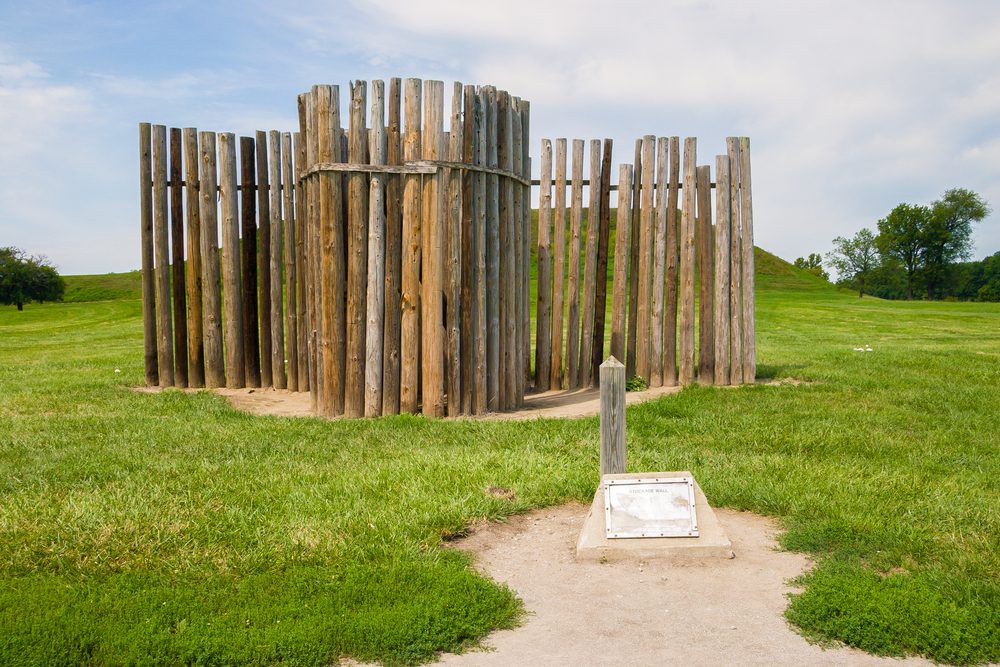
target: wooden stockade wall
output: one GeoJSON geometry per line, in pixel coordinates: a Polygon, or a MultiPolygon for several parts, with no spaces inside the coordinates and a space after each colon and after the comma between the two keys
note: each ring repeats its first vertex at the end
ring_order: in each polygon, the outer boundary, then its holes
{"type": "Polygon", "coordinates": [[[753,231],[749,140],[745,137],[726,139],[727,154],[715,157],[716,181],[711,180],[711,166],[697,164],[695,138],[684,139],[683,154],[679,138],[647,136],[636,141],[634,162],[617,166],[617,185],[611,186],[611,140],[589,142],[588,179],[584,179],[585,141],[572,140],[570,176],[567,180],[568,140],[556,139],[554,166],[552,141],[542,139],[539,164],[538,271],[534,371],[534,390],[575,389],[598,385],[600,366],[607,354],[625,362],[626,377],[640,376],[650,387],[682,385],[698,382],[718,385],[752,383],[756,376],[753,231]],[[609,257],[611,190],[617,190],[614,254],[609,257]],[[610,341],[606,348],[606,314],[609,265],[611,274],[610,341]],[[583,212],[583,190],[587,187],[589,207],[583,212]]]}
{"type": "Polygon", "coordinates": [[[371,416],[419,411],[432,416],[475,414],[521,407],[530,379],[530,213],[529,102],[493,87],[454,84],[448,110],[442,81],[394,80],[352,83],[346,93],[343,118],[339,86],[322,85],[298,96],[299,132],[258,131],[254,137],[171,128],[168,160],[167,127],[140,124],[140,193],[146,377],[148,385],[188,387],[269,387],[309,392],[318,415],[371,416]]]}
{"type": "Polygon", "coordinates": [[[353,81],[342,99],[339,86],[319,85],[298,97],[298,132],[259,131],[248,136],[139,124],[140,205],[146,383],[166,387],[269,387],[309,393],[316,413],[326,416],[368,416],[419,412],[437,417],[519,409],[527,392],[595,386],[606,353],[625,360],[627,378],[639,374],[653,387],[698,381],[719,384],[752,382],[755,376],[752,213],[748,139],[730,138],[711,182],[710,167],[695,164],[695,139],[685,139],[683,162],[678,137],[637,140],[634,162],[617,167],[617,184],[612,184],[612,141],[555,140],[541,141],[538,234],[532,229],[528,102],[490,86],[454,85],[448,108],[442,81],[353,81]],[[537,303],[529,303],[533,239],[537,241],[537,303]],[[617,227],[611,244],[611,193],[617,189],[617,227]]]}

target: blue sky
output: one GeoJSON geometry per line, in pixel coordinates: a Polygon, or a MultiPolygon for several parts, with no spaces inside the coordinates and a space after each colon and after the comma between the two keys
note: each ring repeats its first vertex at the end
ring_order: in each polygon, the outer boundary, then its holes
{"type": "MultiPolygon", "coordinates": [[[[712,164],[727,135],[749,135],[752,140],[756,244],[787,258],[829,250],[832,238],[872,226],[899,202],[928,203],[953,186],[971,187],[1000,209],[1000,3],[989,1],[867,1],[656,2],[571,0],[493,3],[454,0],[338,2],[160,2],[156,3],[0,2],[0,243],[47,256],[66,274],[123,271],[139,266],[137,124],[142,121],[248,134],[258,129],[296,130],[296,95],[316,82],[346,85],[349,80],[409,76],[496,85],[532,101],[532,155],[541,137],[614,138],[616,162],[631,161],[634,138],[646,134],[697,136],[700,161],[712,164]]],[[[976,259],[1000,250],[1000,214],[994,213],[974,230],[976,259]]]]}

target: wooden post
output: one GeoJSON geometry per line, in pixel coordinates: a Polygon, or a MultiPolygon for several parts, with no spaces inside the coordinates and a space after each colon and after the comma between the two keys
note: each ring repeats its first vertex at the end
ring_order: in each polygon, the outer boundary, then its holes
{"type": "Polygon", "coordinates": [[[183,133],[186,181],[187,259],[185,264],[188,316],[189,386],[195,388],[205,387],[205,380],[202,299],[201,221],[199,207],[199,160],[197,131],[193,128],[184,128],[183,133]]]}
{"type": "Polygon", "coordinates": [[[260,384],[265,387],[273,386],[273,379],[270,350],[272,346],[270,273],[271,269],[271,230],[272,220],[271,209],[269,155],[267,131],[257,130],[255,136],[257,182],[256,187],[258,222],[256,250],[256,290],[258,294],[258,317],[260,360],[260,384]]]}
{"type": "Polygon", "coordinates": [[[547,391],[550,386],[551,352],[550,311],[551,281],[550,269],[551,191],[551,176],[552,146],[548,139],[541,140],[539,205],[537,243],[538,270],[536,320],[535,391],[547,391]]]}
{"type": "Polygon", "coordinates": [[[156,325],[154,263],[154,246],[153,223],[151,143],[151,127],[149,123],[139,123],[139,162],[141,237],[141,242],[144,348],[144,359],[145,381],[148,386],[158,385],[159,380],[156,325]]]}
{"type": "Polygon", "coordinates": [[[712,236],[710,166],[698,166],[696,170],[697,192],[697,266],[699,287],[698,382],[705,384],[712,384],[714,373],[713,270],[712,260],[714,246],[712,236]]]}
{"type": "MultiPolygon", "coordinates": [[[[383,403],[383,374],[386,249],[385,176],[376,172],[371,175],[369,191],[367,286],[366,302],[367,308],[364,409],[365,417],[381,416],[383,403]]],[[[373,79],[370,119],[369,152],[372,165],[386,165],[385,100],[384,81],[373,79]]]]}
{"type": "Polygon", "coordinates": [[[589,156],[590,175],[589,180],[589,201],[587,219],[587,237],[584,261],[584,290],[581,331],[580,354],[577,386],[587,387],[591,385],[592,377],[591,358],[592,360],[595,298],[596,283],[598,279],[597,272],[597,241],[600,224],[600,152],[601,144],[599,140],[591,140],[589,156]]]}
{"type": "Polygon", "coordinates": [[[631,197],[632,165],[623,164],[619,167],[617,215],[612,307],[611,354],[616,359],[624,355],[625,347],[625,329],[627,310],[627,264],[630,252],[631,210],[631,197]]]}
{"type": "MultiPolygon", "coordinates": [[[[457,169],[445,170],[448,188],[446,193],[447,207],[446,249],[447,253],[446,290],[447,345],[447,412],[449,416],[457,416],[462,413],[462,354],[464,342],[461,336],[461,326],[464,319],[461,306],[462,274],[462,171],[457,169]]],[[[453,88],[447,160],[461,163],[463,148],[462,97],[462,83],[455,82],[453,88]]]]}
{"type": "MultiPolygon", "coordinates": [[[[402,249],[402,189],[400,175],[391,175],[386,178],[386,225],[385,246],[384,327],[382,393],[382,414],[394,415],[400,412],[400,388],[401,267],[402,249]]],[[[386,160],[388,164],[397,165],[402,163],[400,108],[401,104],[401,78],[395,77],[390,79],[389,92],[386,160]]]]}
{"type": "Polygon", "coordinates": [[[293,391],[298,391],[298,344],[296,284],[297,278],[295,259],[296,253],[296,219],[294,197],[295,183],[293,161],[292,139],[290,133],[286,132],[281,135],[283,195],[282,199],[284,220],[283,231],[283,243],[284,285],[286,305],[285,326],[287,342],[287,388],[293,391]]]}
{"type": "Polygon", "coordinates": [[[287,376],[284,363],[285,359],[284,307],[282,295],[283,273],[283,237],[282,206],[282,159],[288,159],[281,154],[281,140],[279,131],[272,130],[269,134],[270,171],[271,227],[269,260],[270,264],[270,296],[271,308],[270,315],[272,338],[271,348],[263,353],[269,354],[272,373],[272,383],[275,389],[285,389],[287,385],[287,376]]]}
{"type": "MultiPolygon", "coordinates": [[[[510,282],[513,289],[512,309],[509,318],[514,326],[510,342],[512,346],[511,354],[509,408],[519,408],[523,399],[525,378],[524,367],[529,364],[527,356],[524,352],[524,329],[523,325],[524,305],[524,293],[521,286],[522,282],[524,258],[524,234],[526,230],[523,218],[523,188],[515,181],[509,179],[511,209],[509,217],[512,243],[510,282]]],[[[522,128],[521,124],[520,101],[519,97],[510,97],[511,132],[510,139],[511,154],[509,171],[520,175],[523,169],[522,128]]]]}
{"type": "MultiPolygon", "coordinates": [[[[402,230],[403,247],[402,251],[401,338],[400,409],[405,412],[416,413],[418,404],[420,385],[419,375],[420,363],[421,335],[420,319],[421,311],[421,286],[420,281],[422,253],[421,206],[421,176],[414,174],[408,174],[403,177],[402,230]]],[[[421,127],[422,83],[420,79],[406,78],[405,83],[404,101],[405,121],[405,137],[403,151],[403,162],[418,160],[422,155],[421,127]]]]}
{"type": "Polygon", "coordinates": [[[730,353],[729,349],[730,327],[730,273],[731,267],[729,259],[731,222],[730,217],[730,163],[727,155],[718,155],[716,159],[716,201],[714,326],[715,348],[714,384],[719,385],[727,385],[730,381],[730,353]]]}
{"type": "Polygon", "coordinates": [[[650,335],[650,294],[652,281],[651,268],[654,203],[654,163],[655,136],[646,134],[642,141],[642,174],[639,233],[637,330],[636,347],[636,374],[646,380],[650,386],[656,386],[654,382],[663,380],[652,377],[653,367],[650,357],[651,346],[650,335]]]}
{"type": "MultiPolygon", "coordinates": [[[[258,307],[257,254],[256,203],[257,197],[255,171],[255,142],[253,137],[240,137],[240,162],[241,166],[240,183],[242,240],[241,251],[242,284],[244,349],[246,384],[250,387],[261,387],[261,351],[259,346],[258,323],[258,307]]],[[[268,351],[264,349],[265,365],[268,361],[268,351]]]]}
{"type": "Polygon", "coordinates": [[[297,235],[299,244],[297,261],[299,321],[300,341],[300,366],[299,375],[302,388],[309,391],[311,411],[319,415],[316,387],[315,351],[312,345],[312,332],[314,326],[311,295],[312,279],[310,259],[311,243],[311,229],[313,210],[313,191],[317,178],[305,174],[312,164],[310,147],[311,141],[309,132],[311,128],[310,107],[311,92],[298,94],[297,105],[299,132],[295,135],[297,158],[296,200],[299,210],[297,235]]]}
{"type": "Polygon", "coordinates": [[[554,226],[553,230],[554,242],[554,263],[553,270],[551,339],[550,354],[550,387],[556,389],[563,388],[563,348],[566,241],[566,184],[567,142],[565,138],[557,138],[556,143],[556,174],[554,204],[554,226]]]}
{"type": "Polygon", "coordinates": [[[241,279],[241,264],[239,242],[239,217],[236,166],[237,162],[236,139],[234,133],[219,133],[219,159],[220,179],[219,192],[222,215],[222,245],[225,349],[226,367],[226,387],[231,388],[245,387],[245,360],[243,326],[243,307],[241,279]]]}
{"type": "Polygon", "coordinates": [[[688,137],[684,143],[684,164],[683,199],[680,240],[680,316],[678,380],[681,385],[690,384],[694,379],[695,366],[694,355],[694,272],[695,250],[694,246],[695,230],[696,187],[695,182],[696,154],[696,139],[688,137]]]}
{"type": "MultiPolygon", "coordinates": [[[[313,232],[314,246],[312,250],[314,311],[316,315],[314,330],[318,339],[318,359],[319,409],[322,414],[333,416],[344,414],[346,409],[347,347],[348,338],[345,301],[348,282],[347,271],[347,248],[354,247],[345,242],[348,224],[345,220],[343,205],[343,182],[339,173],[322,172],[315,183],[315,214],[313,218],[313,232]]],[[[319,162],[336,162],[344,158],[340,138],[341,132],[339,87],[325,85],[314,88],[315,104],[314,114],[315,135],[314,144],[315,154],[319,162]]],[[[362,100],[360,111],[363,126],[364,104],[362,100]]],[[[366,190],[358,195],[367,198],[366,190]]]]}
{"type": "Polygon", "coordinates": [[[730,247],[729,251],[730,275],[730,383],[736,385],[743,383],[743,336],[741,316],[742,274],[740,263],[742,249],[740,221],[739,181],[740,153],[738,139],[730,136],[727,140],[727,148],[730,166],[730,247]]]}
{"type": "MultiPolygon", "coordinates": [[[[476,347],[475,352],[475,377],[474,410],[477,415],[488,411],[487,352],[487,227],[487,177],[485,173],[477,172],[475,184],[475,270],[474,274],[475,328],[476,347]]],[[[476,165],[486,167],[487,160],[486,91],[481,87],[474,98],[475,127],[476,131],[475,160],[476,165]]]]}
{"type": "Polygon", "coordinates": [[[628,270],[629,289],[628,294],[628,314],[625,364],[627,377],[632,378],[636,373],[636,352],[638,328],[637,318],[638,312],[639,264],[639,232],[641,212],[640,201],[640,191],[643,171],[642,164],[642,139],[637,139],[635,143],[634,162],[631,204],[632,202],[632,218],[630,222],[630,242],[628,270]]]}
{"type": "MultiPolygon", "coordinates": [[[[421,314],[422,326],[422,411],[425,416],[445,416],[444,396],[445,385],[444,376],[445,330],[443,319],[443,298],[445,259],[445,221],[440,199],[443,185],[440,170],[436,175],[424,178],[422,198],[423,206],[422,224],[423,237],[421,314]]],[[[443,81],[427,81],[425,86],[423,156],[426,160],[441,160],[443,156],[443,81]]]]}
{"type": "Polygon", "coordinates": [[[755,383],[756,375],[755,312],[755,294],[753,225],[749,137],[741,137],[739,141],[740,151],[740,213],[742,232],[742,297],[743,369],[742,373],[744,383],[755,383]]]}
{"type": "MultiPolygon", "coordinates": [[[[521,200],[522,206],[521,220],[522,238],[521,258],[522,262],[519,277],[519,286],[522,291],[521,305],[522,351],[521,357],[523,364],[519,397],[522,404],[528,386],[532,379],[531,370],[531,310],[530,295],[531,271],[531,185],[517,184],[522,192],[521,200]]],[[[530,102],[521,98],[519,105],[521,121],[521,177],[530,183],[531,179],[530,144],[530,102]]]]}
{"type": "Polygon", "coordinates": [[[169,255],[169,228],[167,214],[167,163],[166,128],[162,125],[154,125],[152,129],[153,199],[153,231],[155,268],[157,352],[159,385],[163,387],[174,387],[174,369],[171,318],[170,268],[169,255]]]}
{"type": "Polygon", "coordinates": [[[664,287],[666,252],[668,171],[667,167],[668,155],[668,141],[664,136],[657,139],[656,176],[657,183],[653,229],[651,311],[651,322],[650,345],[652,365],[650,386],[663,386],[663,327],[664,287]]]}
{"type": "Polygon", "coordinates": [[[306,263],[307,181],[300,175],[306,165],[305,146],[301,131],[294,133],[293,138],[296,158],[295,165],[295,205],[296,209],[295,240],[295,277],[298,365],[298,382],[297,391],[304,392],[310,390],[308,333],[310,329],[310,323],[307,318],[307,303],[308,299],[306,282],[308,273],[306,263]]]}
{"type": "Polygon", "coordinates": [[[607,303],[607,283],[610,224],[610,181],[612,150],[613,143],[611,139],[604,138],[599,188],[600,224],[598,232],[597,267],[597,279],[595,291],[595,308],[592,353],[590,364],[593,386],[599,384],[599,369],[604,352],[605,326],[607,303]]]}
{"type": "MultiPolygon", "coordinates": [[[[500,405],[502,410],[508,410],[516,405],[517,379],[516,360],[516,328],[515,245],[514,185],[507,176],[500,178],[500,274],[499,287],[501,291],[500,302],[500,324],[501,328],[500,359],[501,374],[500,405]]],[[[499,168],[509,173],[513,168],[513,127],[512,100],[510,94],[501,90],[498,94],[498,150],[499,168]]]]}
{"type": "MultiPolygon", "coordinates": [[[[474,414],[476,351],[478,323],[474,300],[476,273],[476,228],[474,222],[476,214],[475,188],[477,175],[469,169],[459,174],[461,183],[460,222],[461,246],[461,292],[460,296],[461,326],[461,359],[460,363],[461,411],[465,414],[474,414]]],[[[470,165],[476,163],[475,86],[467,85],[463,88],[462,105],[462,137],[460,161],[470,165]]]]}
{"type": "Polygon", "coordinates": [[[217,199],[218,183],[216,137],[215,132],[199,132],[200,162],[199,177],[199,208],[201,224],[201,248],[203,275],[202,279],[203,293],[203,323],[206,384],[207,388],[218,388],[225,385],[225,377],[223,356],[218,229],[218,208],[217,199]]]}
{"type": "Polygon", "coordinates": [[[626,456],[625,367],[612,355],[600,367],[600,474],[602,479],[609,474],[620,474],[626,472],[626,456]]]}
{"type": "MultiPolygon", "coordinates": [[[[484,286],[486,293],[486,340],[487,411],[495,411],[501,409],[500,398],[500,313],[499,309],[500,279],[499,178],[494,172],[486,175],[486,280],[484,286]]],[[[491,169],[498,168],[498,133],[497,90],[489,85],[485,91],[486,164],[491,169]]]]}
{"type": "Polygon", "coordinates": [[[179,387],[188,387],[187,315],[185,297],[184,254],[185,250],[184,237],[182,178],[182,144],[181,129],[172,127],[169,134],[170,152],[170,203],[173,307],[174,322],[173,331],[174,339],[175,385],[179,387]]]}
{"type": "MultiPolygon", "coordinates": [[[[368,181],[367,174],[349,171],[348,175],[347,266],[347,282],[345,388],[344,413],[347,417],[359,417],[365,414],[365,374],[367,293],[368,203],[368,181]]],[[[357,164],[366,163],[367,133],[365,119],[367,88],[365,81],[357,80],[351,84],[351,95],[348,144],[348,161],[357,164]]]]}
{"type": "Polygon", "coordinates": [[[579,310],[580,288],[580,263],[582,226],[583,153],[585,141],[573,139],[571,198],[568,297],[567,360],[567,388],[574,389],[579,386],[579,344],[580,314],[579,310]]]}
{"type": "Polygon", "coordinates": [[[663,347],[664,351],[664,381],[667,386],[675,386],[677,382],[677,337],[678,291],[679,235],[677,216],[680,174],[680,148],[679,137],[674,136],[669,138],[670,171],[667,206],[665,311],[663,347]]]}

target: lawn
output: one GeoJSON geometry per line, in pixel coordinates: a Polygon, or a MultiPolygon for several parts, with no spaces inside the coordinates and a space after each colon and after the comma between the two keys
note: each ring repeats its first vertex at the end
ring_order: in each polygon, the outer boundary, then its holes
{"type": "MultiPolygon", "coordinates": [[[[471,571],[466,555],[438,548],[445,537],[478,518],[493,519],[570,499],[589,501],[597,482],[598,420],[510,422],[437,421],[407,416],[354,422],[248,416],[209,393],[138,394],[128,389],[143,379],[140,307],[131,285],[104,277],[83,287],[107,290],[115,300],[0,309],[0,664],[329,664],[341,655],[404,665],[473,643],[495,628],[515,626],[523,610],[514,594],[471,571]],[[512,499],[487,494],[488,485],[512,489],[512,499]]],[[[773,515],[784,521],[784,547],[812,553],[818,562],[787,610],[790,620],[812,638],[839,640],[882,655],[920,654],[942,662],[966,664],[1000,659],[1000,304],[886,302],[841,292],[767,254],[758,252],[758,351],[761,376],[807,381],[729,389],[698,387],[628,410],[629,470],[691,469],[713,504],[773,515]]]]}

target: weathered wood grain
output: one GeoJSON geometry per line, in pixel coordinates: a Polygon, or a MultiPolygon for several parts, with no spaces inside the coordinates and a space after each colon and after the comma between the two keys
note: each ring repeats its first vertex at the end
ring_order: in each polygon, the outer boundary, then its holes
{"type": "MultiPolygon", "coordinates": [[[[463,170],[459,176],[461,189],[459,222],[461,247],[460,256],[460,334],[461,340],[459,378],[461,389],[461,413],[473,414],[475,386],[474,380],[477,314],[474,304],[475,280],[475,188],[476,174],[470,170],[463,170]]],[[[461,120],[462,124],[461,147],[461,162],[474,165],[476,136],[475,121],[475,87],[467,84],[462,90],[461,120]]]]}
{"type": "Polygon", "coordinates": [[[184,262],[185,245],[184,240],[184,215],[182,175],[182,137],[180,128],[171,128],[169,132],[169,150],[171,246],[171,281],[173,304],[174,384],[178,387],[188,387],[187,313],[184,262]]]}
{"type": "Polygon", "coordinates": [[[310,390],[309,354],[308,333],[310,329],[310,323],[307,318],[307,303],[308,299],[306,281],[307,277],[306,256],[307,182],[299,176],[306,163],[305,148],[301,131],[293,133],[293,140],[295,152],[295,253],[295,280],[297,335],[297,374],[298,380],[297,391],[306,392],[310,390]]]}
{"type": "MultiPolygon", "coordinates": [[[[408,174],[403,176],[402,227],[402,250],[400,368],[400,411],[416,414],[420,395],[421,293],[422,230],[421,225],[421,176],[408,174]]],[[[422,80],[414,78],[406,78],[404,88],[405,135],[403,149],[403,161],[419,159],[422,155],[421,111],[422,107],[422,80]]]]}
{"type": "Polygon", "coordinates": [[[652,377],[653,367],[650,357],[651,347],[650,342],[651,323],[650,300],[652,281],[652,254],[654,203],[655,136],[647,135],[642,138],[642,174],[639,233],[637,329],[636,362],[636,374],[644,379],[652,386],[654,378],[652,377]]]}
{"type": "Polygon", "coordinates": [[[588,190],[588,199],[587,226],[584,265],[583,294],[580,351],[577,386],[590,386],[592,379],[591,361],[592,357],[596,283],[598,279],[597,270],[597,256],[598,234],[600,226],[600,154],[601,142],[597,140],[590,140],[589,160],[590,174],[588,190]]]}
{"type": "Polygon", "coordinates": [[[729,136],[726,141],[730,167],[730,249],[729,253],[730,269],[730,383],[736,385],[743,383],[743,350],[742,307],[741,303],[742,291],[742,272],[740,264],[742,246],[740,220],[739,181],[740,151],[738,138],[729,136]]]}
{"type": "Polygon", "coordinates": [[[697,210],[696,223],[696,243],[698,290],[698,382],[705,384],[712,384],[714,376],[714,369],[713,268],[714,245],[712,236],[710,167],[706,165],[696,167],[697,210]]]}
{"type": "Polygon", "coordinates": [[[153,233],[154,253],[156,337],[159,387],[174,387],[174,368],[170,285],[169,234],[167,199],[167,161],[166,128],[162,125],[154,125],[152,129],[153,211],[153,233]]]}
{"type": "Polygon", "coordinates": [[[572,160],[569,263],[569,273],[567,289],[567,389],[579,388],[580,275],[580,267],[582,235],[582,205],[584,141],[574,139],[572,146],[572,160]]]}
{"type": "MultiPolygon", "coordinates": [[[[256,208],[255,142],[253,137],[240,137],[240,170],[241,225],[242,229],[241,254],[242,284],[244,349],[246,384],[250,387],[261,387],[261,381],[257,293],[257,247],[256,208]]],[[[265,349],[265,362],[269,363],[265,349]]]]}
{"type": "Polygon", "coordinates": [[[553,278],[551,311],[550,380],[549,388],[558,389],[564,387],[563,378],[564,371],[563,358],[564,309],[566,262],[566,232],[567,228],[566,201],[567,142],[565,138],[557,138],[556,144],[555,173],[556,171],[553,211],[554,224],[553,229],[553,278]]]}
{"type": "Polygon", "coordinates": [[[205,381],[202,300],[201,220],[199,206],[199,159],[197,129],[193,128],[184,128],[183,133],[186,192],[185,201],[187,228],[187,260],[185,264],[188,314],[187,321],[188,326],[189,376],[189,386],[193,388],[204,387],[205,381]]]}
{"type": "Polygon", "coordinates": [[[637,316],[638,312],[639,266],[639,233],[641,213],[641,186],[643,169],[642,164],[642,139],[636,139],[635,144],[633,167],[632,197],[632,218],[630,222],[630,242],[628,270],[628,314],[625,363],[627,377],[632,378],[636,373],[636,353],[638,330],[637,316]]]}
{"type": "Polygon", "coordinates": [[[284,235],[282,215],[282,161],[287,157],[282,155],[280,132],[273,130],[269,132],[269,166],[271,211],[271,227],[269,261],[270,265],[270,294],[271,310],[269,314],[271,323],[272,341],[271,348],[261,355],[268,355],[272,373],[272,386],[277,389],[287,389],[287,373],[285,367],[284,303],[282,293],[283,277],[283,247],[284,235]]]}
{"type": "Polygon", "coordinates": [[[681,385],[688,385],[694,380],[695,364],[694,350],[695,336],[694,288],[696,189],[695,183],[696,167],[696,139],[689,137],[684,141],[684,165],[683,198],[680,240],[680,280],[679,284],[680,300],[679,347],[678,380],[681,385]]]}
{"type": "Polygon", "coordinates": [[[714,384],[719,385],[727,385],[730,381],[730,275],[731,265],[729,259],[731,222],[730,217],[730,165],[728,155],[718,155],[716,159],[716,217],[714,247],[715,251],[714,316],[715,361],[714,370],[714,384]]]}
{"type": "Polygon", "coordinates": [[[201,248],[203,275],[203,322],[206,387],[217,388],[225,386],[225,376],[222,335],[222,322],[217,198],[218,184],[216,134],[212,132],[199,132],[199,209],[201,225],[201,248]]]}
{"type": "Polygon", "coordinates": [[[220,174],[219,193],[221,215],[224,317],[223,323],[226,367],[226,387],[231,388],[245,387],[245,360],[243,328],[243,305],[241,279],[241,260],[239,242],[239,212],[236,167],[237,162],[236,139],[234,133],[220,133],[218,137],[219,143],[219,170],[220,174]]]}
{"type": "Polygon", "coordinates": [[[283,252],[282,259],[284,270],[283,286],[286,306],[285,317],[287,376],[287,389],[294,391],[298,391],[298,343],[296,282],[297,278],[295,258],[296,254],[296,219],[295,202],[294,157],[291,134],[287,132],[281,134],[282,173],[282,197],[284,222],[283,227],[283,252]]]}
{"type": "Polygon", "coordinates": [[[551,267],[550,258],[551,228],[552,148],[550,140],[542,138],[540,156],[540,180],[537,243],[537,281],[535,383],[535,391],[547,391],[550,386],[551,356],[551,334],[550,330],[551,302],[551,267]]]}
{"type": "Polygon", "coordinates": [[[625,350],[625,330],[627,311],[627,295],[628,287],[627,274],[631,243],[630,235],[631,227],[632,165],[622,163],[619,167],[616,237],[614,265],[610,354],[617,359],[623,357],[625,350]]]}
{"type": "Polygon", "coordinates": [[[600,367],[600,472],[601,478],[609,474],[618,474],[626,472],[626,452],[625,367],[612,355],[600,367]]]}
{"type": "MultiPolygon", "coordinates": [[[[348,178],[346,339],[344,415],[348,417],[359,417],[365,414],[365,374],[367,294],[368,204],[368,175],[363,173],[349,173],[348,178]]],[[[351,83],[351,93],[348,140],[348,160],[357,163],[367,163],[367,133],[365,117],[367,93],[367,83],[361,79],[351,83]]]]}
{"type": "Polygon", "coordinates": [[[595,308],[592,353],[590,362],[592,379],[591,385],[599,385],[599,369],[604,357],[607,299],[609,237],[610,233],[610,213],[611,165],[613,141],[606,137],[603,142],[599,187],[600,225],[598,232],[597,265],[597,281],[595,287],[595,308]]]}
{"type": "Polygon", "coordinates": [[[145,381],[148,386],[157,386],[159,381],[156,323],[156,299],[154,270],[155,258],[154,246],[151,144],[151,125],[147,123],[139,123],[139,163],[140,209],[142,300],[144,343],[144,365],[145,381]]]}
{"type": "Polygon", "coordinates": [[[256,243],[256,285],[258,305],[257,311],[259,332],[260,382],[265,387],[273,386],[270,350],[272,345],[270,272],[271,268],[271,228],[272,224],[270,186],[270,170],[267,131],[257,130],[255,134],[256,170],[256,188],[258,223],[256,243]]]}
{"type": "MultiPolygon", "coordinates": [[[[496,411],[501,409],[500,394],[501,381],[500,320],[500,211],[500,178],[495,174],[491,173],[486,175],[486,284],[487,358],[486,362],[487,378],[487,411],[496,411]]],[[[489,168],[497,168],[499,163],[498,148],[498,124],[497,91],[493,86],[486,86],[485,92],[486,161],[489,168]]]]}
{"type": "MultiPolygon", "coordinates": [[[[370,417],[382,415],[383,402],[383,374],[386,252],[385,247],[386,225],[385,200],[385,175],[373,173],[369,185],[368,226],[366,317],[366,333],[364,415],[370,417]]],[[[372,164],[380,165],[387,163],[385,121],[385,96],[384,81],[372,80],[369,143],[369,153],[372,164]]]]}
{"type": "Polygon", "coordinates": [[[658,137],[656,147],[657,156],[655,170],[657,183],[652,240],[652,272],[650,338],[651,371],[650,386],[658,387],[663,385],[663,330],[664,288],[666,253],[666,223],[668,180],[668,140],[664,137],[658,137]]]}
{"type": "Polygon", "coordinates": [[[666,260],[666,275],[663,341],[664,359],[664,383],[668,386],[675,386],[677,382],[677,350],[678,292],[679,236],[679,228],[677,219],[680,178],[680,146],[679,137],[673,136],[669,138],[669,150],[670,170],[667,205],[666,260]]]}
{"type": "MultiPolygon", "coordinates": [[[[463,316],[461,305],[462,275],[462,171],[457,169],[445,169],[442,177],[447,186],[447,191],[443,194],[446,198],[446,266],[445,281],[446,345],[447,415],[452,416],[462,415],[462,395],[464,388],[462,384],[462,355],[463,343],[461,335],[463,316]]],[[[462,101],[462,83],[454,82],[453,87],[447,150],[448,160],[461,163],[463,144],[462,101]]]]}
{"type": "MultiPolygon", "coordinates": [[[[386,177],[386,210],[384,308],[382,395],[382,414],[394,415],[400,412],[400,367],[402,239],[402,188],[401,177],[397,175],[386,177]]],[[[392,77],[389,82],[386,163],[395,165],[402,164],[401,127],[401,77],[392,77]]]]}
{"type": "Polygon", "coordinates": [[[740,207],[741,229],[742,334],[742,378],[744,383],[753,383],[756,378],[755,301],[754,291],[755,287],[753,225],[749,137],[740,137],[739,141],[740,151],[740,207]]]}
{"type": "MultiPolygon", "coordinates": [[[[422,194],[422,264],[423,268],[421,301],[422,353],[421,365],[422,411],[425,416],[445,416],[445,380],[444,376],[445,334],[443,303],[444,278],[445,274],[446,232],[445,212],[441,201],[445,185],[440,174],[424,178],[422,194]]],[[[443,81],[426,81],[424,87],[423,159],[436,160],[442,158],[444,149],[443,122],[443,81]]]]}

